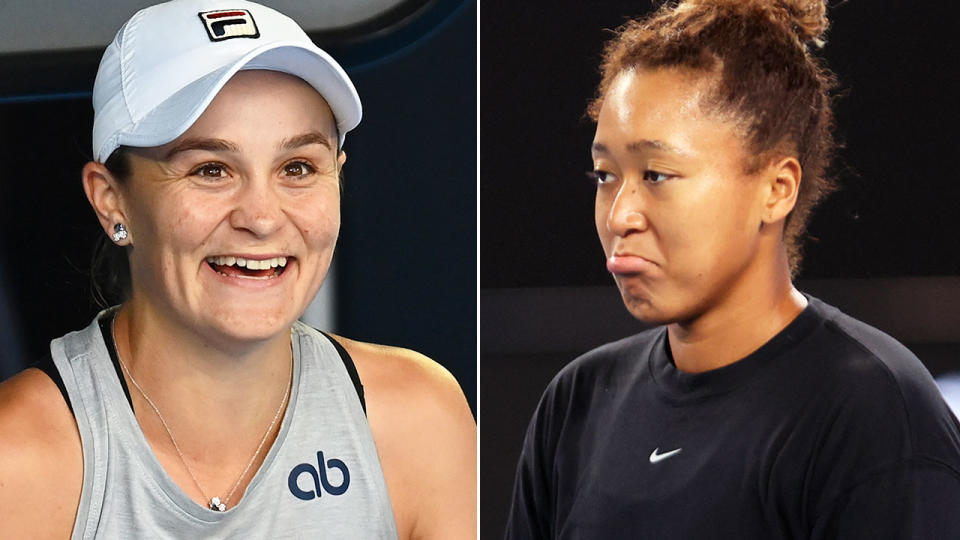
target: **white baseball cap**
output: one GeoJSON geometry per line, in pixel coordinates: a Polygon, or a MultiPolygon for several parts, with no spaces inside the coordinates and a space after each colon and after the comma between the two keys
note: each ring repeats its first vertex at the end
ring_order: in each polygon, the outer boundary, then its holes
{"type": "Polygon", "coordinates": [[[93,131],[93,153],[95,161],[104,162],[118,146],[151,147],[166,144],[184,133],[199,117],[230,78],[240,69],[260,69],[278,71],[299,77],[314,87],[328,103],[336,120],[340,146],[346,133],[358,125],[362,112],[359,96],[348,76],[336,61],[313,43],[296,22],[275,10],[244,0],[175,0],[146,8],[133,15],[119,31],[103,55],[93,89],[94,122],[93,131]]]}

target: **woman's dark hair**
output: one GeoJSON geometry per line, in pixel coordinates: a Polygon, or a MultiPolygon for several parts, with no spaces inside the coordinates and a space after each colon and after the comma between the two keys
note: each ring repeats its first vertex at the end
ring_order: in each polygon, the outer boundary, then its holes
{"type": "Polygon", "coordinates": [[[834,121],[831,106],[831,93],[836,83],[834,75],[811,53],[811,45],[822,47],[827,24],[825,0],[687,0],[666,3],[647,17],[625,23],[606,46],[601,69],[602,78],[595,98],[588,108],[588,115],[596,121],[606,92],[618,74],[629,69],[684,68],[700,71],[714,79],[712,93],[704,103],[710,110],[733,115],[742,131],[747,150],[754,156],[745,166],[746,172],[755,172],[778,157],[795,155],[801,166],[803,175],[795,207],[785,220],[784,240],[792,273],[797,273],[802,257],[802,239],[812,209],[836,187],[826,172],[836,145],[832,135],[834,121]]]}
{"type": "MultiPolygon", "coordinates": [[[[131,282],[129,264],[125,248],[117,245],[101,233],[95,243],[90,267],[91,289],[93,300],[102,307],[107,307],[124,301],[129,295],[131,282]]],[[[121,146],[112,153],[103,164],[117,180],[123,183],[128,182],[132,172],[127,147],[121,146]]]]}

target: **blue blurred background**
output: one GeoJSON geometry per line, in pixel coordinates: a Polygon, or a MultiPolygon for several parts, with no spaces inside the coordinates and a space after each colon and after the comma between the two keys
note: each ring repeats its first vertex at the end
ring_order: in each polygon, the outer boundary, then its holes
{"type": "MultiPolygon", "coordinates": [[[[344,172],[343,221],[335,262],[330,322],[328,328],[351,338],[411,348],[438,360],[457,377],[475,413],[476,409],[476,293],[477,5],[471,0],[358,0],[349,4],[318,0],[310,2],[264,2],[298,19],[315,41],[340,61],[355,83],[364,105],[364,120],[345,142],[349,158],[344,172]]],[[[87,272],[94,240],[102,233],[82,193],[79,172],[89,158],[92,111],[90,93],[102,50],[121,23],[146,2],[90,1],[80,10],[62,0],[62,7],[14,2],[0,7],[0,280],[0,380],[39,358],[52,338],[85,326],[99,310],[91,299],[87,272]],[[77,26],[86,32],[79,34],[67,33],[77,26]]]]}

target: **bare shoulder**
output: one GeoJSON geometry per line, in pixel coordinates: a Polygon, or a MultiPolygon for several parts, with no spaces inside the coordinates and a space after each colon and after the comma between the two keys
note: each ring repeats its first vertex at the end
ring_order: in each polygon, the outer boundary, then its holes
{"type": "Polygon", "coordinates": [[[401,538],[476,538],[476,425],[463,392],[456,380],[444,367],[422,354],[405,349],[352,341],[338,336],[338,340],[352,357],[364,388],[369,421],[380,456],[401,538]]]}
{"type": "MultiPolygon", "coordinates": [[[[434,405],[447,405],[452,410],[470,414],[465,397],[455,378],[443,366],[422,354],[408,349],[360,342],[337,336],[338,341],[347,349],[354,361],[366,391],[374,394],[385,393],[395,397],[399,394],[414,400],[407,404],[414,407],[424,405],[432,401],[434,405]]],[[[368,399],[376,399],[380,396],[374,395],[368,399]]]]}
{"type": "Polygon", "coordinates": [[[69,538],[76,515],[82,484],[83,469],[81,444],[75,421],[57,386],[47,375],[36,369],[28,369],[0,384],[0,506],[3,510],[4,519],[0,521],[0,538],[69,538]]]}
{"type": "Polygon", "coordinates": [[[463,392],[456,380],[445,367],[422,354],[406,349],[360,342],[337,336],[337,340],[343,345],[353,359],[365,391],[365,396],[372,428],[386,435],[395,434],[405,438],[411,435],[408,431],[423,425],[444,426],[450,429],[446,432],[432,429],[426,432],[413,434],[419,439],[430,440],[441,438],[453,438],[468,432],[475,436],[476,425],[463,392]],[[380,420],[391,420],[381,425],[380,420]]]}

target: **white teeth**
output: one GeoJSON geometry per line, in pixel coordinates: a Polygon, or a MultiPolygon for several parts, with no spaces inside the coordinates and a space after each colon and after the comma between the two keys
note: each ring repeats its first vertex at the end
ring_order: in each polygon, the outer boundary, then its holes
{"type": "Polygon", "coordinates": [[[221,266],[229,266],[234,265],[252,270],[264,270],[279,267],[285,267],[287,263],[287,257],[276,257],[262,260],[246,259],[242,257],[228,256],[211,256],[206,259],[209,263],[221,266]]]}

